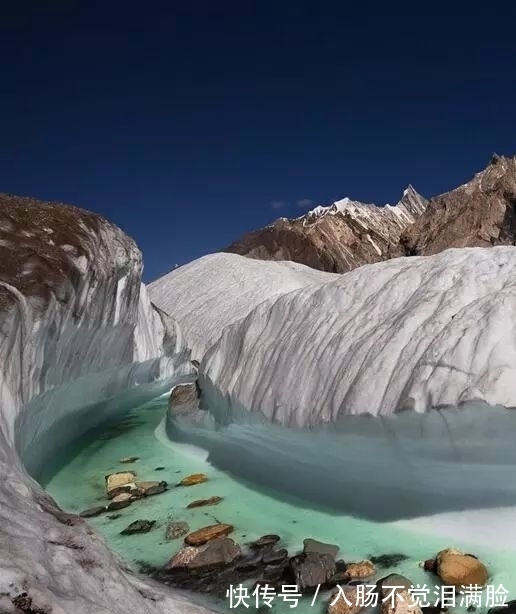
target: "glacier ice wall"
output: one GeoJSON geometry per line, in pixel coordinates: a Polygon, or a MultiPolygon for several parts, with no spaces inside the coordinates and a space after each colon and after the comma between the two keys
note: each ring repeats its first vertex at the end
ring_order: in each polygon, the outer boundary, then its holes
{"type": "Polygon", "coordinates": [[[141,255],[134,243],[117,228],[98,216],[74,208],[2,195],[0,199],[0,604],[0,611],[13,611],[11,600],[23,591],[32,599],[32,607],[57,614],[89,614],[139,612],[202,611],[182,597],[142,581],[128,571],[81,518],[63,512],[26,472],[25,461],[36,471],[60,445],[119,409],[120,394],[132,390],[143,400],[190,374],[189,357],[171,319],[152,306],[141,283],[141,255]]]}
{"type": "Polygon", "coordinates": [[[220,336],[207,352],[201,364],[200,383],[207,405],[226,409],[228,422],[244,408],[259,414],[269,421],[287,425],[306,426],[337,422],[341,416],[358,413],[385,415],[408,408],[420,412],[435,407],[457,406],[469,401],[481,401],[490,405],[516,407],[516,250],[513,246],[492,248],[451,249],[434,256],[403,258],[365,266],[339,277],[306,286],[258,304],[244,317],[224,328],[224,315],[230,307],[231,299],[221,296],[209,303],[209,319],[218,322],[220,336]]]}
{"type": "Polygon", "coordinates": [[[336,279],[337,275],[314,270],[306,266],[291,262],[260,261],[229,253],[216,253],[198,259],[169,273],[149,285],[149,294],[153,303],[171,315],[179,322],[187,343],[192,351],[192,357],[200,360],[206,351],[219,337],[224,327],[241,319],[248,314],[251,309],[268,298],[279,296],[294,290],[336,279]]]}

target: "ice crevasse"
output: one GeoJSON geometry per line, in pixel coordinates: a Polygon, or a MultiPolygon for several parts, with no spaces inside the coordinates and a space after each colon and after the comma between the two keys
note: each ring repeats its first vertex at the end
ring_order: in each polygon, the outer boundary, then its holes
{"type": "Polygon", "coordinates": [[[121,614],[129,611],[153,614],[168,611],[203,612],[179,595],[150,584],[131,574],[107,548],[101,538],[79,517],[64,513],[29,475],[26,469],[46,462],[57,446],[62,445],[117,410],[122,393],[129,391],[145,399],[188,375],[191,369],[178,328],[172,319],[152,307],[141,281],[142,257],[134,242],[106,220],[76,208],[1,195],[0,224],[0,612],[15,612],[15,599],[25,592],[34,610],[62,614],[121,614]]]}

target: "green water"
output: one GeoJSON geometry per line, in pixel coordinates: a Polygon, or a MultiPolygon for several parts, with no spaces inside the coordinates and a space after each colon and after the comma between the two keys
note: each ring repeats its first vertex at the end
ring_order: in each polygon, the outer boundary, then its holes
{"type": "MultiPolygon", "coordinates": [[[[40,479],[46,489],[65,510],[78,513],[87,508],[106,503],[104,476],[115,471],[134,470],[140,480],[167,480],[170,488],[166,493],[135,502],[132,506],[112,513],[121,515],[116,519],[108,519],[109,513],[88,520],[105,538],[109,546],[137,569],[139,561],[161,567],[181,548],[182,540],[166,541],[165,528],[169,521],[187,521],[192,531],[218,521],[234,525],[233,539],[242,545],[267,533],[278,533],[282,538],[282,544],[292,554],[301,549],[304,538],[309,537],[340,545],[339,557],[347,561],[357,561],[374,555],[402,553],[410,557],[395,568],[378,570],[381,576],[393,571],[407,576],[414,584],[425,584],[431,588],[431,600],[436,578],[421,569],[420,563],[445,547],[455,546],[479,556],[491,572],[490,584],[502,584],[509,592],[509,599],[516,597],[516,553],[483,550],[465,543],[450,543],[450,540],[404,530],[387,523],[377,523],[306,507],[282,500],[280,493],[267,492],[237,480],[210,465],[202,451],[187,445],[168,442],[161,423],[168,403],[165,397],[132,410],[116,425],[112,425],[81,440],[60,459],[55,459],[53,475],[40,479]],[[138,519],[156,520],[156,526],[147,534],[123,536],[119,533],[129,524],[138,519]],[[173,488],[183,476],[197,472],[207,473],[209,481],[191,487],[173,488]],[[188,510],[186,505],[196,499],[207,498],[216,495],[224,498],[219,505],[188,510]],[[137,456],[141,459],[132,464],[121,464],[118,460],[128,456],[137,456]]],[[[296,610],[314,611],[308,598],[296,610]]],[[[275,600],[275,610],[290,610],[289,606],[275,600]]],[[[322,594],[317,603],[326,601],[322,594]]]]}

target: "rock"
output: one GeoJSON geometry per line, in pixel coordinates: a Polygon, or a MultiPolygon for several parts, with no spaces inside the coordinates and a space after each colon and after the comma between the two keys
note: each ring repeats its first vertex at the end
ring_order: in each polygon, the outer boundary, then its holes
{"type": "Polygon", "coordinates": [[[196,500],[186,506],[188,509],[206,506],[216,505],[222,501],[222,497],[218,496],[214,496],[207,499],[202,499],[196,500]]]}
{"type": "Polygon", "coordinates": [[[167,481],[136,481],[135,484],[136,489],[142,493],[142,496],[151,496],[163,493],[167,488],[167,481]]]}
{"type": "Polygon", "coordinates": [[[129,506],[134,500],[133,496],[128,493],[122,493],[115,496],[108,505],[107,508],[110,511],[121,509],[129,506]]]}
{"type": "Polygon", "coordinates": [[[131,456],[129,457],[125,457],[120,459],[119,462],[123,464],[128,464],[133,463],[139,460],[139,457],[135,456],[131,456]]]}
{"type": "Polygon", "coordinates": [[[328,554],[334,558],[335,558],[339,550],[339,546],[325,543],[311,538],[308,538],[303,540],[304,548],[304,553],[314,552],[322,554],[328,554]]]}
{"type": "Polygon", "coordinates": [[[283,562],[285,563],[266,565],[263,571],[263,580],[273,583],[279,582],[282,578],[286,569],[288,561],[283,562]]]}
{"type": "Polygon", "coordinates": [[[392,594],[392,590],[387,591],[387,594],[382,598],[386,598],[386,601],[382,601],[381,608],[381,614],[422,614],[421,608],[417,605],[417,601],[412,597],[409,591],[405,589],[402,589],[392,594]]]}
{"type": "Polygon", "coordinates": [[[294,582],[302,592],[313,590],[319,585],[325,585],[331,577],[335,575],[336,569],[335,558],[328,554],[321,554],[314,552],[310,552],[297,555],[291,558],[289,563],[292,574],[294,578],[294,582]]]}
{"type": "Polygon", "coordinates": [[[214,539],[198,547],[188,546],[183,547],[169,562],[166,567],[168,569],[183,568],[197,572],[213,571],[227,566],[234,562],[241,554],[240,546],[231,539],[226,537],[214,539]]]}
{"type": "Polygon", "coordinates": [[[121,517],[123,515],[118,513],[116,514],[111,514],[106,517],[110,520],[115,520],[121,517]]]}
{"type": "Polygon", "coordinates": [[[436,559],[428,559],[424,561],[423,566],[424,570],[430,572],[437,573],[437,563],[436,559]]]}
{"type": "Polygon", "coordinates": [[[273,534],[269,534],[261,537],[257,540],[249,544],[249,547],[254,550],[267,548],[271,548],[281,540],[280,536],[273,534]]]}
{"type": "Polygon", "coordinates": [[[488,610],[488,614],[516,614],[516,600],[512,600],[503,605],[494,607],[488,610]]]}
{"type": "Polygon", "coordinates": [[[237,570],[244,572],[251,572],[257,570],[262,563],[262,553],[259,551],[255,551],[250,554],[246,556],[238,563],[237,570]]]}
{"type": "Polygon", "coordinates": [[[208,542],[209,541],[217,538],[226,536],[233,531],[234,527],[232,525],[220,523],[221,524],[210,525],[202,528],[187,535],[184,540],[187,545],[194,546],[199,546],[208,542]]]}
{"type": "Polygon", "coordinates": [[[133,522],[120,532],[121,535],[130,535],[140,533],[148,533],[152,529],[156,522],[155,520],[150,521],[148,520],[138,520],[133,522]]]}
{"type": "Polygon", "coordinates": [[[488,572],[485,566],[475,557],[468,554],[464,554],[457,550],[451,549],[440,551],[436,557],[437,563],[437,573],[443,584],[447,586],[454,586],[459,587],[463,585],[474,585],[485,586],[488,578],[488,572]]]}
{"type": "Polygon", "coordinates": [[[389,568],[394,567],[398,565],[409,558],[407,555],[400,553],[394,553],[392,554],[385,554],[377,556],[371,556],[370,561],[375,565],[380,568],[389,568]]]}
{"type": "Polygon", "coordinates": [[[288,551],[285,549],[281,549],[279,550],[275,550],[265,551],[263,554],[263,563],[266,565],[272,565],[281,563],[288,558],[288,551]]]}
{"type": "Polygon", "coordinates": [[[106,511],[107,511],[107,506],[103,505],[105,506],[98,506],[87,509],[80,513],[80,517],[86,518],[98,516],[100,514],[106,511]]]}
{"type": "Polygon", "coordinates": [[[171,522],[167,525],[166,532],[165,536],[167,540],[171,540],[179,538],[184,536],[188,533],[190,529],[188,523],[183,521],[174,521],[176,522],[171,522]]]}
{"type": "Polygon", "coordinates": [[[188,383],[184,384],[179,384],[172,389],[169,399],[169,409],[171,413],[175,415],[190,412],[197,409],[199,406],[200,391],[196,383],[188,383]]]}
{"type": "MultiPolygon", "coordinates": [[[[377,581],[376,585],[379,595],[379,602],[382,603],[382,600],[388,598],[391,594],[393,590],[397,593],[401,592],[409,594],[408,592],[412,586],[412,582],[407,578],[399,574],[390,574],[377,581]]],[[[391,606],[391,600],[389,599],[382,605],[382,614],[384,614],[383,606],[386,605],[386,607],[391,606]]]]}
{"type": "Polygon", "coordinates": [[[191,560],[193,560],[200,550],[200,547],[185,546],[178,552],[174,556],[167,564],[166,567],[168,569],[173,569],[187,567],[191,560]]]}
{"type": "Polygon", "coordinates": [[[178,486],[190,486],[199,484],[207,481],[208,479],[207,475],[202,473],[197,474],[193,474],[188,476],[184,478],[179,482],[178,486]]]}
{"type": "Polygon", "coordinates": [[[129,472],[119,472],[106,476],[105,480],[106,484],[106,489],[109,499],[121,493],[124,489],[129,490],[134,487],[134,484],[136,473],[128,471],[129,472]]]}
{"type": "Polygon", "coordinates": [[[230,564],[241,555],[241,550],[239,545],[234,542],[231,538],[221,537],[210,541],[200,548],[200,552],[189,562],[188,567],[192,569],[222,567],[230,564]]]}
{"type": "Polygon", "coordinates": [[[376,568],[374,564],[369,560],[363,560],[363,561],[348,564],[346,568],[346,572],[347,576],[351,579],[365,579],[373,577],[376,573],[376,568]]]}
{"type": "Polygon", "coordinates": [[[356,614],[364,609],[360,604],[357,594],[357,588],[354,586],[346,586],[341,588],[341,591],[337,590],[332,593],[329,599],[327,609],[327,614],[356,614]],[[341,595],[344,591],[345,598],[341,595]]]}
{"type": "Polygon", "coordinates": [[[165,467],[161,466],[157,467],[153,470],[156,471],[161,471],[165,470],[165,467]]]}

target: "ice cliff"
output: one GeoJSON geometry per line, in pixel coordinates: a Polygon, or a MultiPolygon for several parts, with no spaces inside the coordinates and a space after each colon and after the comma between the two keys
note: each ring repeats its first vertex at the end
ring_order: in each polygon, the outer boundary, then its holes
{"type": "Polygon", "coordinates": [[[17,612],[15,605],[22,594],[30,611],[57,614],[118,614],[200,610],[180,597],[143,582],[126,570],[85,522],[60,510],[29,475],[24,465],[37,472],[50,457],[55,449],[120,409],[121,394],[128,391],[143,399],[165,389],[191,371],[177,328],[171,318],[152,307],[141,281],[142,258],[134,242],[106,220],[76,208],[0,194],[0,612],[17,612]]]}
{"type": "MultiPolygon", "coordinates": [[[[186,339],[195,345],[198,337],[188,337],[197,317],[195,311],[200,301],[206,300],[203,317],[196,322],[212,344],[202,360],[200,383],[208,406],[218,409],[220,421],[230,422],[245,409],[274,423],[304,426],[337,422],[341,416],[358,413],[389,415],[399,410],[412,409],[421,412],[436,407],[460,405],[471,400],[516,407],[516,332],[513,315],[516,307],[516,250],[512,247],[453,249],[433,256],[401,258],[362,267],[339,277],[318,272],[319,280],[311,276],[309,284],[275,296],[267,293],[269,264],[227,254],[207,257],[185,268],[177,285],[173,274],[166,281],[166,292],[180,296],[180,310],[170,303],[163,306],[184,325],[186,339]],[[223,291],[239,268],[243,278],[250,262],[256,266],[254,285],[262,288],[260,301],[242,299],[236,311],[234,293],[223,291]],[[180,294],[179,289],[189,287],[188,277],[221,290],[205,297],[203,284],[195,293],[193,281],[189,293],[180,294]],[[263,266],[261,281],[256,278],[263,266]]],[[[284,287],[288,285],[291,263],[275,263],[283,269],[284,287]]],[[[164,280],[157,280],[151,290],[153,294],[164,280]]]]}

